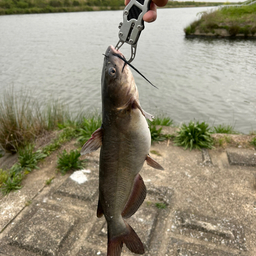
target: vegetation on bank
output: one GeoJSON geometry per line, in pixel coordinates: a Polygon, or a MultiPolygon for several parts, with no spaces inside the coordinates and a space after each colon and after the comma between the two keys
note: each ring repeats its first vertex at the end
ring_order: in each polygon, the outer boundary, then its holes
{"type": "Polygon", "coordinates": [[[193,22],[183,30],[187,36],[192,35],[199,34],[206,34],[214,36],[218,36],[222,37],[228,36],[233,37],[239,35],[239,34],[245,37],[252,36],[256,36],[256,4],[249,5],[229,7],[224,7],[213,11],[205,12],[201,13],[201,18],[193,22]]]}
{"type": "MultiPolygon", "coordinates": [[[[90,11],[101,10],[116,10],[125,9],[124,0],[100,0],[102,1],[94,0],[0,0],[0,15],[9,14],[18,14],[41,13],[66,12],[90,11]]],[[[221,5],[224,3],[217,3],[199,2],[189,1],[183,2],[173,1],[169,1],[165,7],[168,8],[193,7],[206,6],[212,6],[221,5]]]]}
{"type": "MultiPolygon", "coordinates": [[[[5,194],[9,193],[10,191],[20,189],[22,185],[22,180],[32,171],[38,168],[38,164],[53,152],[59,149],[65,143],[75,139],[78,150],[65,151],[59,152],[57,162],[57,169],[63,174],[70,170],[82,169],[86,162],[79,159],[80,155],[79,150],[95,130],[101,126],[101,118],[98,114],[90,115],[81,113],[73,117],[68,110],[59,103],[52,103],[45,107],[37,101],[31,100],[30,94],[15,93],[11,90],[6,90],[2,96],[0,107],[0,146],[3,152],[9,152],[13,154],[17,154],[17,163],[8,169],[4,170],[0,168],[0,190],[5,194]],[[37,139],[49,133],[54,134],[53,139],[46,145],[39,148],[35,147],[37,139]]],[[[236,133],[231,125],[220,125],[211,127],[205,122],[191,122],[181,125],[174,134],[163,134],[162,128],[168,126],[173,126],[173,121],[168,117],[160,116],[148,122],[151,133],[151,138],[153,142],[167,140],[172,140],[176,145],[191,149],[210,148],[232,142],[229,136],[215,139],[211,137],[213,133],[225,133],[227,134],[236,133]]],[[[254,133],[250,144],[256,148],[256,137],[254,133]]],[[[54,177],[46,182],[48,185],[54,177]]],[[[158,154],[156,151],[152,153],[158,154]]]]}

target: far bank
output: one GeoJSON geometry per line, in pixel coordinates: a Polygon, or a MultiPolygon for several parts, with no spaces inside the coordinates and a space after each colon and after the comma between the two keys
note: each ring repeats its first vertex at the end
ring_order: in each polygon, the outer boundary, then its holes
{"type": "Polygon", "coordinates": [[[256,39],[256,3],[250,3],[247,5],[238,5],[223,7],[207,12],[202,12],[199,19],[194,21],[188,26],[184,30],[186,37],[206,37],[229,38],[241,38],[256,39]]]}
{"type": "MultiPolygon", "coordinates": [[[[74,12],[91,11],[114,10],[123,10],[125,6],[124,4],[124,0],[104,0],[100,1],[92,0],[0,0],[0,15],[21,14],[46,13],[74,12]]],[[[169,1],[167,5],[163,8],[178,8],[199,7],[216,6],[223,5],[223,2],[213,2],[215,3],[207,2],[202,2],[186,1],[182,2],[176,1],[169,1]]]]}

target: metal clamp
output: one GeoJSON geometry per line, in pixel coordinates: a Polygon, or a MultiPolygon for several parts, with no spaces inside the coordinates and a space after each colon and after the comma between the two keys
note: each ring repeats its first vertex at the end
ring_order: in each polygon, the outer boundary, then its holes
{"type": "Polygon", "coordinates": [[[150,6],[151,0],[131,0],[125,8],[123,12],[123,20],[124,21],[119,24],[119,28],[120,30],[118,36],[119,36],[119,40],[115,48],[120,49],[123,44],[127,43],[131,45],[131,56],[128,62],[132,62],[135,57],[136,53],[137,43],[142,30],[144,29],[144,22],[143,17],[146,12],[150,9],[150,6]]]}

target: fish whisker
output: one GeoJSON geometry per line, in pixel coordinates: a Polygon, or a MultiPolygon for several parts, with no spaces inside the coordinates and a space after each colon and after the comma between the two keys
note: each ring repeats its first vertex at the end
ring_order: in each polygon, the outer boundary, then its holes
{"type": "Polygon", "coordinates": [[[115,56],[116,56],[121,59],[125,62],[123,67],[122,69],[122,73],[126,64],[127,64],[132,68],[140,75],[149,83],[154,87],[158,89],[158,87],[157,87],[151,82],[137,69],[132,65],[124,58],[118,54],[114,53],[112,54],[115,56]]]}

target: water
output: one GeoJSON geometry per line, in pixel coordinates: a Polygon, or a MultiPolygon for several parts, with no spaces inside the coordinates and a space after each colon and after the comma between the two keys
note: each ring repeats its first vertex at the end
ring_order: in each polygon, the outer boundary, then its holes
{"type": "MultiPolygon", "coordinates": [[[[236,130],[246,133],[256,129],[256,81],[256,41],[236,40],[185,39],[183,29],[196,18],[196,14],[210,8],[186,8],[184,9],[158,9],[158,21],[151,24],[147,24],[139,42],[136,58],[133,63],[145,76],[158,86],[159,90],[155,89],[133,71],[140,94],[141,105],[148,112],[155,115],[163,113],[169,116],[178,124],[192,120],[207,121],[210,125],[225,124],[234,125],[236,130]]],[[[108,11],[106,12],[91,12],[23,15],[0,16],[0,92],[7,88],[13,87],[17,92],[25,87],[33,92],[33,96],[40,101],[47,99],[58,99],[66,103],[74,112],[82,108],[89,111],[97,109],[101,112],[100,79],[104,53],[108,45],[117,43],[118,24],[122,19],[122,11],[108,11]]],[[[131,50],[127,47],[122,48],[128,59],[131,50]]]]}

